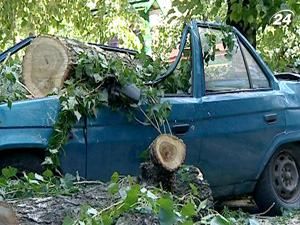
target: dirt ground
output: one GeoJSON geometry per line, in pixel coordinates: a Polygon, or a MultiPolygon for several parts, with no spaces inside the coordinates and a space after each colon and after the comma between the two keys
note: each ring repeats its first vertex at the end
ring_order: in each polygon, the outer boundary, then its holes
{"type": "MultiPolygon", "coordinates": [[[[251,197],[248,198],[239,200],[223,202],[221,207],[225,206],[229,208],[231,210],[240,210],[248,214],[249,218],[253,218],[257,221],[259,225],[300,225],[300,212],[284,212],[282,216],[272,217],[261,215],[261,213],[258,209],[254,201],[251,197]]],[[[251,224],[253,223],[240,223],[236,225],[258,225],[256,224],[251,224]]]]}
{"type": "MultiPolygon", "coordinates": [[[[75,217],[79,214],[82,205],[88,205],[94,208],[104,208],[113,204],[116,200],[108,192],[107,184],[102,184],[100,183],[96,185],[83,185],[80,189],[80,191],[68,196],[58,196],[39,198],[33,198],[13,200],[6,202],[11,205],[15,211],[20,225],[60,225],[66,216],[75,217]]],[[[249,213],[251,218],[255,218],[259,225],[300,225],[300,213],[287,213],[283,216],[279,217],[267,217],[259,214],[252,201],[248,199],[234,202],[224,202],[231,210],[241,209],[245,212],[249,213]]],[[[117,221],[116,225],[131,225],[135,224],[142,225],[158,225],[159,223],[158,219],[154,217],[136,214],[132,214],[128,215],[126,214],[117,221]]],[[[235,224],[238,225],[258,225],[247,222],[235,224]]]]}
{"type": "MultiPolygon", "coordinates": [[[[97,209],[103,209],[112,205],[120,200],[118,196],[109,194],[109,183],[103,183],[95,181],[81,181],[76,184],[79,191],[68,195],[60,195],[48,197],[33,198],[9,200],[4,204],[8,203],[15,212],[17,216],[18,223],[21,225],[57,225],[61,224],[65,217],[77,218],[83,206],[88,206],[97,209]]],[[[191,166],[182,166],[180,169],[170,175],[170,178],[163,177],[163,179],[168,181],[172,185],[167,189],[175,195],[179,197],[183,197],[191,192],[191,184],[198,189],[197,196],[200,201],[207,201],[207,206],[200,211],[205,215],[209,213],[209,209],[213,206],[212,192],[208,184],[203,178],[202,174],[198,168],[191,166]]],[[[117,225],[143,225],[159,224],[157,217],[146,215],[129,213],[121,216],[116,222],[117,225]]],[[[161,184],[160,181],[151,182],[153,180],[141,176],[137,179],[142,185],[157,186],[161,184]]],[[[122,185],[126,185],[126,178],[122,184],[122,185]]]]}

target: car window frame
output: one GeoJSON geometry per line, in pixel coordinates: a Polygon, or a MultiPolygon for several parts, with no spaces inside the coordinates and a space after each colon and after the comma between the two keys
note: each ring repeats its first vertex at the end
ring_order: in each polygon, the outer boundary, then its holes
{"type": "Polygon", "coordinates": [[[261,66],[258,62],[255,56],[254,57],[252,51],[249,50],[246,45],[242,43],[238,36],[236,35],[237,36],[239,45],[241,50],[245,65],[246,65],[246,69],[249,77],[250,84],[250,88],[253,89],[260,91],[261,90],[272,90],[272,87],[271,82],[269,78],[261,66]],[[246,50],[252,58],[258,67],[261,71],[268,82],[269,87],[267,88],[257,88],[253,87],[252,75],[251,75],[247,59],[246,58],[245,53],[243,49],[244,47],[246,50]]]}
{"type": "MultiPolygon", "coordinates": [[[[205,90],[204,91],[204,96],[232,93],[249,92],[268,91],[273,90],[271,81],[260,64],[257,60],[255,56],[252,54],[254,54],[248,47],[240,37],[241,36],[237,34],[233,28],[233,35],[236,37],[237,43],[241,52],[242,57],[245,67],[248,79],[250,86],[250,88],[240,89],[236,90],[218,91],[209,91],[209,93],[206,89],[205,74],[205,70],[204,65],[205,65],[203,57],[201,57],[203,62],[201,63],[203,64],[204,86],[205,90]],[[250,73],[248,64],[243,50],[241,46],[242,45],[247,50],[257,65],[261,70],[266,78],[269,84],[269,88],[253,88],[252,78],[250,73]]],[[[198,28],[199,36],[201,44],[201,49],[200,54],[203,54],[202,49],[202,42],[200,36],[199,28],[205,28],[215,30],[221,30],[221,26],[211,26],[207,24],[203,25],[198,23],[198,28]]]]}
{"type": "MultiPolygon", "coordinates": [[[[184,42],[184,47],[182,48],[185,48],[187,43],[188,38],[189,38],[190,44],[190,64],[191,74],[189,79],[191,80],[190,89],[191,87],[191,92],[190,94],[186,93],[165,93],[160,97],[169,98],[184,97],[189,98],[187,97],[191,98],[194,97],[194,78],[195,74],[194,67],[193,47],[194,44],[192,40],[192,35],[190,29],[188,29],[187,32],[186,40],[184,42]]],[[[178,65],[176,65],[175,70],[171,72],[173,73],[175,71],[178,65]]],[[[181,61],[182,56],[181,54],[180,59],[181,61]]],[[[171,77],[174,74],[170,74],[171,77]]]]}

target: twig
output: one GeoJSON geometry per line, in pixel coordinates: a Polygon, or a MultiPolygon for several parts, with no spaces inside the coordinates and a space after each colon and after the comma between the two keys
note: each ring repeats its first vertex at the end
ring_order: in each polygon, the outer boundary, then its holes
{"type": "Polygon", "coordinates": [[[24,84],[17,80],[17,83],[23,87],[21,88],[24,88],[34,99],[35,97],[35,96],[24,84]]]}
{"type": "Polygon", "coordinates": [[[266,214],[274,207],[275,203],[273,202],[271,206],[266,210],[263,212],[262,213],[254,214],[256,216],[262,216],[266,214]]]}
{"type": "Polygon", "coordinates": [[[1,66],[1,68],[3,64],[4,66],[10,57],[11,55],[11,52],[8,52],[8,53],[4,61],[1,66]]]}
{"type": "MultiPolygon", "coordinates": [[[[172,136],[172,132],[168,121],[167,118],[164,118],[164,122],[166,122],[170,133],[172,136]]],[[[150,97],[150,100],[152,100],[153,104],[157,104],[158,102],[152,97],[150,97]]],[[[166,133],[165,125],[163,122],[164,129],[164,133],[166,133]]]]}
{"type": "Polygon", "coordinates": [[[99,181],[77,181],[79,182],[74,182],[74,185],[85,185],[83,184],[92,185],[98,185],[101,184],[99,185],[104,184],[103,182],[99,181]]]}
{"type": "Polygon", "coordinates": [[[60,169],[55,169],[55,172],[61,177],[63,177],[62,173],[58,170],[60,169]]]}
{"type": "Polygon", "coordinates": [[[143,114],[155,129],[161,134],[161,132],[159,128],[155,126],[155,125],[145,112],[143,110],[140,106],[139,108],[143,114]]]}
{"type": "Polygon", "coordinates": [[[134,118],[136,121],[137,122],[141,124],[142,125],[147,126],[152,124],[146,122],[142,122],[142,121],[135,117],[134,118]]]}
{"type": "Polygon", "coordinates": [[[124,201],[122,200],[120,201],[119,201],[103,209],[98,212],[98,215],[100,215],[104,212],[110,209],[119,205],[124,201]]]}
{"type": "Polygon", "coordinates": [[[153,115],[156,125],[159,129],[160,131],[160,125],[155,115],[155,112],[153,115]]]}
{"type": "Polygon", "coordinates": [[[156,104],[159,102],[157,101],[156,100],[156,99],[150,96],[150,101],[151,99],[153,103],[156,104]]]}
{"type": "Polygon", "coordinates": [[[163,124],[164,134],[168,133],[166,131],[166,129],[165,122],[163,122],[162,126],[163,124]]]}
{"type": "Polygon", "coordinates": [[[89,95],[93,93],[99,89],[103,84],[105,82],[101,82],[95,89],[91,90],[88,94],[89,95]]]}
{"type": "Polygon", "coordinates": [[[166,117],[165,121],[167,124],[170,134],[172,135],[172,131],[170,127],[170,125],[167,118],[166,117]]]}

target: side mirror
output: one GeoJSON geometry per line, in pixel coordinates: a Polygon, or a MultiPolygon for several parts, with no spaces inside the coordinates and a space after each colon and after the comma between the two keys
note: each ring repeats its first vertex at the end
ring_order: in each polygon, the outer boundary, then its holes
{"type": "Polygon", "coordinates": [[[126,97],[131,101],[134,103],[138,103],[140,99],[141,95],[141,90],[134,84],[129,84],[127,85],[126,85],[119,90],[120,94],[121,94],[126,97]]]}

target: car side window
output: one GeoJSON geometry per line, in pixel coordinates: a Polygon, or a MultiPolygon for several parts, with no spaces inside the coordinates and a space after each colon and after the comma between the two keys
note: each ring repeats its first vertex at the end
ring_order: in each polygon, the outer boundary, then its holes
{"type": "Polygon", "coordinates": [[[260,67],[250,53],[243,45],[241,42],[241,44],[243,53],[244,53],[245,58],[247,65],[249,69],[248,69],[250,76],[253,88],[255,89],[266,88],[270,88],[270,84],[266,76],[263,72],[260,67]]]}
{"type": "MultiPolygon", "coordinates": [[[[192,61],[191,48],[190,35],[188,34],[184,49],[181,55],[180,56],[180,60],[176,68],[170,76],[165,80],[159,84],[161,89],[165,91],[164,92],[165,96],[191,96],[192,94],[192,61]]],[[[176,48],[172,49],[170,53],[168,62],[169,64],[173,64],[177,57],[179,53],[179,43],[176,48]]]]}
{"type": "Polygon", "coordinates": [[[236,91],[246,89],[250,89],[250,84],[248,75],[246,67],[240,47],[236,37],[232,35],[233,40],[232,45],[233,43],[232,49],[228,49],[224,41],[226,35],[220,30],[200,27],[199,30],[201,41],[202,46],[203,56],[205,60],[204,65],[205,80],[206,90],[207,93],[214,92],[221,92],[236,91]],[[211,56],[207,57],[207,54],[211,54],[211,56]]]}

